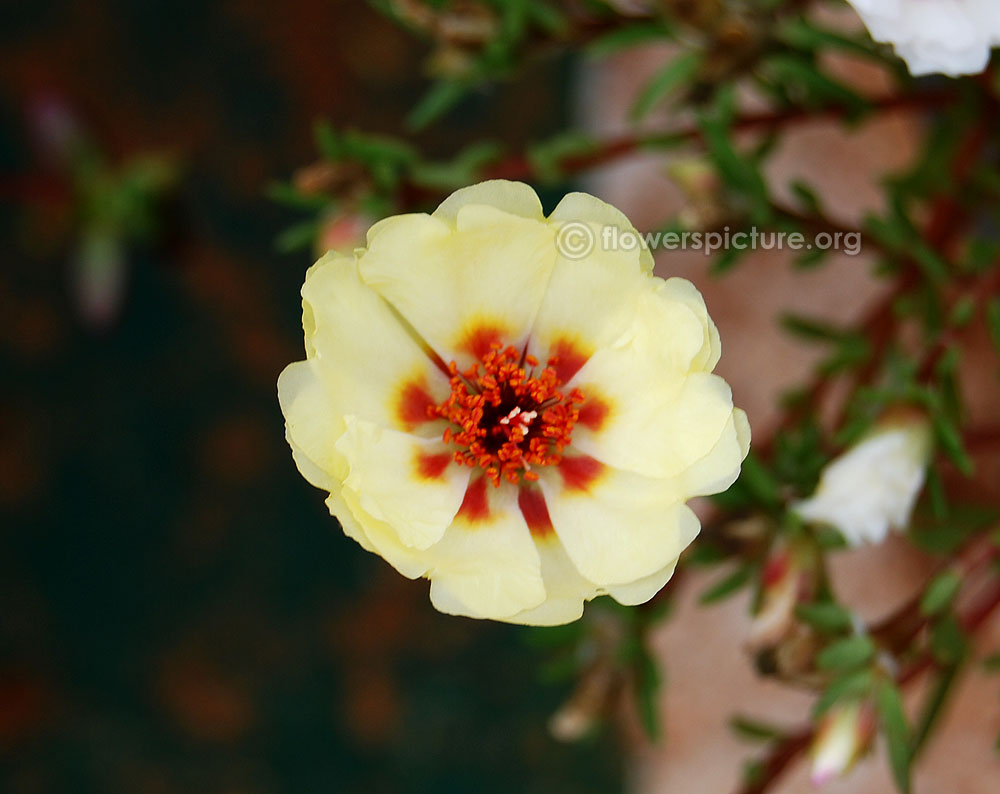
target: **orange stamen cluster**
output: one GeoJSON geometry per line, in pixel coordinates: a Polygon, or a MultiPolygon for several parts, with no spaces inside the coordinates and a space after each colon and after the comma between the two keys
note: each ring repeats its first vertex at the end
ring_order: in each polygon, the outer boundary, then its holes
{"type": "Polygon", "coordinates": [[[451,393],[441,405],[427,407],[430,416],[443,418],[453,425],[444,430],[443,440],[459,447],[454,453],[454,460],[463,465],[482,468],[496,487],[504,479],[516,484],[523,480],[537,480],[538,476],[531,467],[559,464],[579,415],[579,407],[586,397],[576,388],[567,395],[558,390],[561,382],[553,368],[558,359],[550,359],[547,367],[537,374],[532,373],[539,363],[533,356],[520,354],[515,348],[494,343],[481,361],[482,373],[479,362],[461,373],[453,360],[449,366],[451,393]]]}

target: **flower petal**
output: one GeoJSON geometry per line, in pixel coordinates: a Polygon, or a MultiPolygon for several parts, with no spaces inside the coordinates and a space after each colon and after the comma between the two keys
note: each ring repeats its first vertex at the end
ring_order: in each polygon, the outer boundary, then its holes
{"type": "Polygon", "coordinates": [[[278,383],[279,404],[286,421],[286,436],[292,448],[296,463],[303,476],[314,486],[331,491],[347,472],[334,449],[334,444],[343,430],[343,421],[331,406],[335,404],[335,398],[327,382],[319,376],[317,364],[313,361],[300,361],[288,365],[279,376],[278,383]]]}
{"type": "Polygon", "coordinates": [[[610,406],[596,430],[581,423],[573,430],[573,447],[611,466],[658,478],[675,477],[706,456],[719,441],[732,416],[733,408],[730,388],[719,376],[697,372],[680,379],[654,366],[655,359],[635,344],[621,349],[596,353],[573,381],[584,393],[598,396],[610,406]]]}
{"type": "Polygon", "coordinates": [[[497,179],[483,182],[457,190],[441,203],[431,215],[456,226],[459,210],[468,205],[481,205],[490,206],[513,215],[543,221],[543,211],[541,203],[535,191],[526,183],[497,179]]]}
{"type": "MultiPolygon", "coordinates": [[[[558,258],[548,288],[532,328],[529,351],[545,364],[551,355],[558,355],[563,365],[556,369],[564,381],[569,379],[596,350],[617,345],[634,333],[635,308],[655,282],[653,278],[642,272],[634,255],[616,251],[602,251],[598,245],[590,254],[576,259],[558,258]],[[568,359],[574,362],[567,366],[568,359]]],[[[593,234],[599,234],[598,227],[593,227],[593,234]]]]}
{"type": "Polygon", "coordinates": [[[326,403],[316,407],[326,415],[314,417],[317,423],[334,423],[335,439],[343,430],[342,416],[352,414],[384,426],[429,435],[439,435],[440,429],[429,422],[423,427],[416,427],[424,416],[407,414],[404,399],[408,388],[420,388],[429,402],[440,402],[450,391],[447,380],[376,292],[361,282],[356,261],[350,257],[330,253],[308,271],[302,290],[307,349],[310,361],[326,386],[326,403]]]}
{"type": "MultiPolygon", "coordinates": [[[[636,244],[635,251],[641,268],[647,273],[652,273],[654,266],[653,258],[644,239],[636,230],[625,214],[613,206],[592,195],[580,192],[566,194],[548,218],[552,223],[579,222],[592,223],[602,228],[615,228],[621,233],[635,236],[636,244]]],[[[596,241],[598,249],[604,237],[604,232],[599,232],[601,236],[596,241]]]]}
{"type": "Polygon", "coordinates": [[[681,503],[672,483],[610,468],[604,467],[582,487],[563,474],[562,480],[547,470],[539,480],[556,533],[580,574],[600,587],[629,584],[657,573],[670,565],[699,532],[699,522],[693,512],[681,503]]]}
{"type": "Polygon", "coordinates": [[[463,500],[471,471],[450,461],[451,455],[441,442],[387,429],[349,414],[346,418],[346,430],[336,444],[336,451],[342,454],[349,468],[344,481],[344,489],[353,492],[365,516],[384,522],[392,527],[403,546],[424,550],[438,541],[452,522],[463,500]],[[424,462],[444,456],[445,465],[436,468],[432,477],[426,472],[424,462]]]}
{"type": "Polygon", "coordinates": [[[742,463],[749,451],[751,436],[749,424],[745,413],[741,409],[735,408],[720,438],[710,452],[703,458],[686,469],[681,476],[685,498],[721,493],[729,488],[738,478],[742,463]]]}
{"type": "Polygon", "coordinates": [[[445,361],[454,359],[463,367],[488,351],[493,340],[522,347],[546,290],[555,260],[554,229],[539,220],[525,218],[488,206],[467,203],[458,210],[454,228],[440,218],[424,215],[403,215],[379,223],[369,233],[369,248],[358,261],[363,280],[384,296],[445,361]]]}
{"type": "Polygon", "coordinates": [[[539,606],[519,613],[505,620],[509,622],[525,625],[547,626],[560,625],[578,620],[583,614],[584,603],[599,595],[599,589],[592,583],[583,578],[568,556],[557,536],[552,534],[542,538],[536,538],[536,544],[541,562],[541,567],[547,599],[539,606]]]}
{"type": "Polygon", "coordinates": [[[633,606],[645,603],[655,596],[672,577],[679,559],[674,559],[659,571],[629,584],[606,587],[608,594],[621,604],[628,606],[633,606]]]}
{"type": "Polygon", "coordinates": [[[432,582],[430,595],[435,608],[450,614],[499,619],[506,619],[526,610],[539,606],[546,598],[539,555],[526,523],[518,507],[516,489],[507,485],[495,488],[481,478],[470,483],[470,491],[482,487],[487,506],[484,513],[462,509],[441,540],[426,552],[432,564],[428,574],[432,582]]]}
{"type": "Polygon", "coordinates": [[[703,297],[690,281],[682,278],[673,277],[666,280],[658,290],[659,296],[663,301],[680,303],[689,309],[698,319],[703,329],[704,335],[701,347],[691,360],[690,369],[696,371],[711,372],[717,364],[721,355],[721,340],[717,329],[710,317],[703,297]]]}

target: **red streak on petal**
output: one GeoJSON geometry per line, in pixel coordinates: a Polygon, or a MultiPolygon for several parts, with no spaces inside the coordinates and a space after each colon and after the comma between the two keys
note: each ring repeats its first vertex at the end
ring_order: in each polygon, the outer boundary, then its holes
{"type": "Polygon", "coordinates": [[[570,340],[562,337],[554,343],[550,349],[550,364],[556,372],[561,383],[567,383],[584,365],[590,357],[590,353],[586,352],[579,346],[570,340]],[[555,359],[555,363],[551,363],[551,359],[555,359]]]}
{"type": "Polygon", "coordinates": [[[496,323],[483,323],[474,327],[464,335],[458,346],[460,349],[470,353],[478,359],[482,360],[493,350],[493,346],[502,342],[507,333],[504,327],[496,323]]]}
{"type": "Polygon", "coordinates": [[[432,417],[429,412],[436,406],[436,402],[429,393],[423,376],[418,376],[405,384],[401,390],[396,406],[397,416],[407,431],[424,422],[431,421],[432,417]]]}
{"type": "Polygon", "coordinates": [[[764,567],[762,574],[762,582],[765,587],[772,587],[776,585],[788,574],[790,567],[790,560],[787,553],[783,552],[769,559],[764,567]]]}
{"type": "Polygon", "coordinates": [[[604,464],[588,456],[564,457],[558,466],[567,490],[576,491],[587,491],[592,483],[604,472],[604,464]]]}
{"type": "Polygon", "coordinates": [[[597,397],[591,396],[587,400],[579,410],[578,422],[593,431],[598,431],[603,425],[610,412],[610,407],[607,402],[597,397]]]}
{"type": "Polygon", "coordinates": [[[518,498],[518,504],[529,529],[536,538],[544,538],[554,533],[554,529],[547,508],[543,494],[538,488],[520,487],[518,498]]]}
{"type": "Polygon", "coordinates": [[[487,494],[487,482],[485,477],[480,477],[470,482],[465,493],[464,498],[457,515],[464,517],[468,522],[481,522],[487,520],[490,515],[489,504],[487,494]]]}
{"type": "Polygon", "coordinates": [[[416,459],[417,469],[420,476],[425,479],[440,479],[447,467],[454,459],[452,454],[448,453],[442,453],[432,454],[424,452],[419,452],[416,459]]]}

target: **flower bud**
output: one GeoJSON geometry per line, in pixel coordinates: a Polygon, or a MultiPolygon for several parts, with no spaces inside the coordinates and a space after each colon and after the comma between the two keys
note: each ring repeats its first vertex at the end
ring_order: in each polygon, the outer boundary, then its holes
{"type": "Polygon", "coordinates": [[[824,468],[817,489],[811,497],[792,505],[792,509],[807,521],[829,524],[837,528],[851,546],[882,542],[891,528],[902,529],[908,525],[915,502],[924,482],[932,448],[932,431],[925,415],[911,412],[888,415],[871,433],[824,468]]]}
{"type": "Polygon", "coordinates": [[[751,624],[746,643],[750,651],[760,651],[774,647],[787,637],[795,623],[795,609],[797,604],[811,597],[815,579],[810,553],[805,547],[785,546],[775,551],[765,564],[762,574],[760,606],[751,624]]]}
{"type": "Polygon", "coordinates": [[[834,705],[822,718],[812,744],[811,753],[813,764],[810,778],[813,785],[820,786],[847,772],[859,758],[869,750],[875,733],[876,721],[873,705],[867,701],[855,701],[848,703],[834,705]]]}

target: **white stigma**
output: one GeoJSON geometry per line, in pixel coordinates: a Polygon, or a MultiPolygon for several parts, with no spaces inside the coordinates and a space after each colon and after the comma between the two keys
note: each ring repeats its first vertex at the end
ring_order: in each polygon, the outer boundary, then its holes
{"type": "Polygon", "coordinates": [[[519,406],[516,406],[504,417],[499,420],[499,424],[504,425],[509,425],[511,421],[516,419],[525,426],[529,425],[537,416],[537,411],[531,411],[523,412],[519,406]]]}

